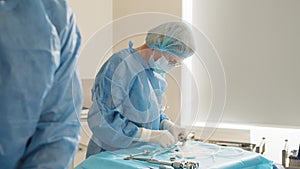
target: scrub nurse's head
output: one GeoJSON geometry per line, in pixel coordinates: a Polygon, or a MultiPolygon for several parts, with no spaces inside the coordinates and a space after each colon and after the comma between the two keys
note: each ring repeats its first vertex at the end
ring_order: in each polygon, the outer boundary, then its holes
{"type": "Polygon", "coordinates": [[[192,33],[191,29],[188,25],[183,22],[167,22],[149,30],[147,34],[146,40],[146,44],[149,48],[153,49],[153,54],[150,56],[149,61],[150,66],[155,69],[162,69],[163,73],[170,71],[173,67],[179,66],[184,59],[190,56],[194,53],[194,42],[192,33]]]}

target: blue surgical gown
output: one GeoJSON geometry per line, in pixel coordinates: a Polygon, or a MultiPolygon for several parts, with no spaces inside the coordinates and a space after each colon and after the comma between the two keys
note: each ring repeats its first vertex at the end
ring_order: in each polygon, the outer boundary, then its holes
{"type": "Polygon", "coordinates": [[[139,127],[155,130],[159,130],[161,120],[167,119],[167,116],[163,113],[161,104],[163,95],[166,89],[167,85],[164,75],[155,73],[149,66],[148,64],[136,50],[132,48],[132,44],[130,41],[129,48],[120,51],[112,55],[106,63],[101,68],[96,77],[92,92],[93,103],[89,111],[88,118],[88,124],[93,133],[88,149],[87,156],[94,154],[93,152],[97,149],[109,151],[141,145],[142,143],[133,141],[137,133],[139,127]]]}
{"type": "Polygon", "coordinates": [[[80,135],[80,124],[78,117],[82,104],[82,98],[81,87],[76,68],[79,53],[79,49],[81,38],[72,12],[64,0],[9,0],[0,2],[0,117],[0,160],[1,168],[9,169],[20,168],[45,168],[68,169],[74,155],[76,151],[80,135]]]}

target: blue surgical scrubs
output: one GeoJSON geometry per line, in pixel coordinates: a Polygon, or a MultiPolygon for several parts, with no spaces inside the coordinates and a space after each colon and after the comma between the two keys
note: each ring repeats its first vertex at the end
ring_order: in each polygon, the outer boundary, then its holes
{"type": "Polygon", "coordinates": [[[93,103],[89,111],[88,118],[88,124],[93,133],[93,134],[88,147],[87,157],[105,150],[110,151],[137,146],[144,143],[134,141],[134,137],[136,136],[139,127],[155,130],[159,130],[161,121],[168,118],[162,111],[162,98],[167,86],[165,75],[156,73],[150,68],[148,63],[136,50],[132,48],[132,42],[129,43],[129,48],[122,50],[112,55],[106,63],[101,68],[96,77],[92,92],[93,103]]]}
{"type": "Polygon", "coordinates": [[[81,39],[74,16],[65,0],[8,0],[0,2],[0,165],[3,169],[26,168],[43,168],[68,169],[72,161],[72,158],[76,151],[80,136],[80,123],[78,118],[82,105],[82,97],[80,81],[76,69],[77,61],[79,54],[79,48],[81,39]]]}

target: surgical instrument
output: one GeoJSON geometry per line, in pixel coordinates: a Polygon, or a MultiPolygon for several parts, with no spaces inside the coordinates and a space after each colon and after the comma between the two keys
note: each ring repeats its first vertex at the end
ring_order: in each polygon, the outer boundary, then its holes
{"type": "Polygon", "coordinates": [[[186,161],[180,162],[170,162],[162,161],[154,159],[148,158],[143,158],[133,157],[129,159],[125,159],[124,157],[124,160],[134,160],[145,161],[150,163],[166,165],[171,166],[175,169],[197,169],[199,167],[199,163],[197,162],[186,161]]]}
{"type": "Polygon", "coordinates": [[[181,132],[178,136],[178,141],[182,143],[181,146],[185,146],[185,145],[188,140],[193,140],[191,141],[195,140],[195,132],[191,132],[186,135],[182,133],[181,132]]]}
{"type": "Polygon", "coordinates": [[[145,150],[143,151],[138,153],[132,154],[131,154],[127,157],[124,158],[124,160],[129,160],[136,156],[141,155],[147,155],[151,152],[149,150],[145,150]]]}
{"type": "Polygon", "coordinates": [[[180,133],[178,136],[178,141],[182,143],[182,146],[184,146],[187,140],[187,137],[185,137],[185,134],[180,133]]]}

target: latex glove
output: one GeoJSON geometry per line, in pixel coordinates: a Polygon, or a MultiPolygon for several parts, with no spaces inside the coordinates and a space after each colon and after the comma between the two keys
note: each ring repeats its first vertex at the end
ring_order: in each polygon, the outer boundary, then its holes
{"type": "Polygon", "coordinates": [[[166,147],[173,145],[176,143],[176,140],[171,133],[167,130],[151,130],[143,128],[139,128],[138,133],[135,139],[135,141],[149,142],[153,143],[158,144],[165,148],[166,147]]]}
{"type": "Polygon", "coordinates": [[[174,137],[176,142],[178,142],[179,137],[184,138],[186,138],[186,133],[184,128],[182,128],[179,126],[175,124],[169,120],[163,120],[161,123],[161,129],[170,131],[170,132],[174,137]]]}

